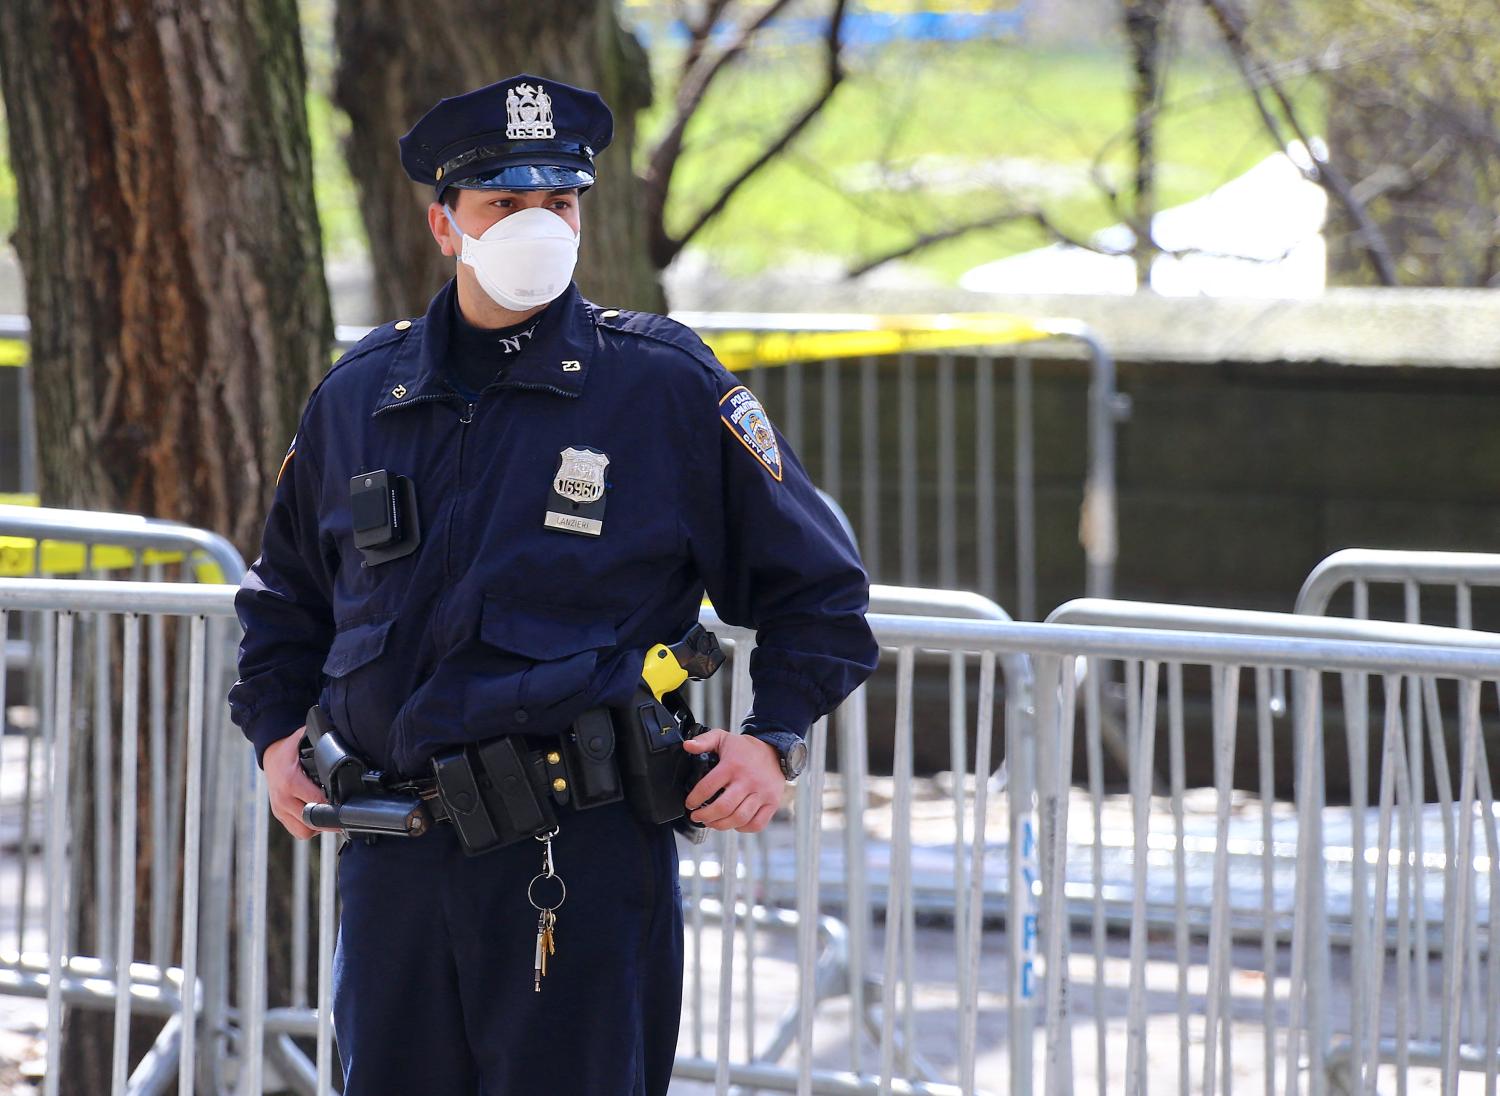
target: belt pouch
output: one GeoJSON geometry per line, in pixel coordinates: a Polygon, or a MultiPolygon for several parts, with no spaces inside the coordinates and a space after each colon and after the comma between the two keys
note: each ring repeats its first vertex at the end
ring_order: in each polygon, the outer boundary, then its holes
{"type": "Polygon", "coordinates": [[[471,748],[466,747],[447,751],[433,757],[432,763],[439,794],[466,854],[473,855],[498,846],[501,842],[481,792],[471,754],[471,748]]]}
{"type": "Polygon", "coordinates": [[[671,822],[685,814],[681,768],[688,755],[682,747],[683,740],[675,718],[644,689],[639,689],[631,704],[614,710],[621,733],[621,750],[627,798],[640,820],[653,824],[671,822]]]}
{"type": "Polygon", "coordinates": [[[616,737],[612,718],[608,709],[594,708],[580,715],[562,739],[562,751],[574,800],[580,810],[619,801],[624,796],[618,764],[615,757],[616,737]]]}
{"type": "Polygon", "coordinates": [[[485,799],[496,822],[501,844],[507,844],[548,831],[556,825],[555,816],[544,792],[537,788],[530,775],[531,770],[513,738],[504,736],[478,744],[477,751],[481,773],[480,784],[485,799]]]}

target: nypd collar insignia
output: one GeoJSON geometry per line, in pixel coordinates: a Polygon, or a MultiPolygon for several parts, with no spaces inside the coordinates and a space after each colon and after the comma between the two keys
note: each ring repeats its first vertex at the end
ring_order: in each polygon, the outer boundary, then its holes
{"type": "Polygon", "coordinates": [[[737,386],[720,399],[721,418],[729,430],[779,483],[782,479],[782,460],[776,436],[768,415],[756,397],[745,386],[737,386]]]}
{"type": "Polygon", "coordinates": [[[602,520],[606,503],[605,494],[606,489],[605,472],[610,462],[608,454],[586,447],[568,447],[561,452],[559,466],[552,483],[548,509],[544,521],[545,527],[587,536],[599,536],[602,532],[602,520]]]}

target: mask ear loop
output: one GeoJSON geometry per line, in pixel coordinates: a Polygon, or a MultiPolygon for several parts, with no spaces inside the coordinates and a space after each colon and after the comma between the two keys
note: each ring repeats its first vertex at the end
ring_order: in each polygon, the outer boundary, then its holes
{"type": "Polygon", "coordinates": [[[462,261],[463,251],[464,247],[467,243],[469,237],[457,223],[452,214],[450,207],[445,203],[440,203],[444,214],[454,231],[460,235],[461,241],[459,252],[455,257],[457,261],[462,261]]]}

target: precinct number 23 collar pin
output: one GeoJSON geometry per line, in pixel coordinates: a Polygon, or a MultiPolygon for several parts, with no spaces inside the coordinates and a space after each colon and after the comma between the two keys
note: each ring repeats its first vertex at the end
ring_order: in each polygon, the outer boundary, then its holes
{"type": "Polygon", "coordinates": [[[548,508],[543,522],[546,527],[585,536],[598,536],[602,533],[606,489],[605,472],[610,462],[608,455],[591,447],[569,447],[561,451],[559,466],[552,482],[548,508]]]}

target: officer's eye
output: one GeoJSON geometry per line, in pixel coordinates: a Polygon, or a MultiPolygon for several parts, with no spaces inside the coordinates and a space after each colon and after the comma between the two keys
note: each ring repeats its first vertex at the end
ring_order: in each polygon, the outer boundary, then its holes
{"type": "Polygon", "coordinates": [[[572,200],[568,198],[555,199],[553,203],[553,209],[562,210],[566,210],[572,208],[572,200]]]}
{"type": "Polygon", "coordinates": [[[491,205],[497,208],[506,209],[511,209],[514,205],[514,199],[510,198],[498,198],[491,201],[491,205]]]}

